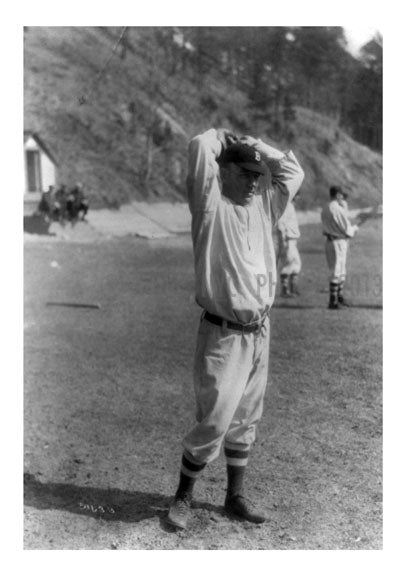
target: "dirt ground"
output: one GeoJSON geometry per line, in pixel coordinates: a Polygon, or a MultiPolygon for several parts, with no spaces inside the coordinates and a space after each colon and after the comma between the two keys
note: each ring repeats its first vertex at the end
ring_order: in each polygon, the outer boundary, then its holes
{"type": "Polygon", "coordinates": [[[229,519],[222,511],[225,489],[225,462],[222,456],[207,468],[197,486],[190,531],[179,533],[165,525],[166,510],[177,485],[181,451],[180,440],[193,421],[194,403],[191,375],[195,338],[200,312],[193,299],[193,275],[191,241],[188,235],[150,240],[131,237],[107,238],[86,233],[86,224],[81,225],[82,233],[63,238],[48,235],[24,234],[24,549],[53,550],[380,550],[382,546],[382,227],[380,219],[365,223],[350,248],[348,287],[354,307],[339,312],[327,310],[327,280],[323,243],[318,225],[303,226],[300,246],[303,262],[300,298],[287,302],[277,299],[271,317],[272,326],[270,375],[263,417],[247,474],[247,494],[269,515],[269,521],[260,527],[229,519]],[[64,303],[99,305],[93,308],[60,305],[64,303]]]}

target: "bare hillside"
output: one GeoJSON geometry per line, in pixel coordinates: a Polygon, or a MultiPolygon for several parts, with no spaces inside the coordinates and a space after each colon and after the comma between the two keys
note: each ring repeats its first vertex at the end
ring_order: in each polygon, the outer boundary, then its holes
{"type": "Polygon", "coordinates": [[[70,184],[79,179],[85,183],[93,205],[115,207],[133,200],[183,200],[186,163],[185,153],[188,139],[199,131],[212,126],[226,126],[241,134],[250,133],[283,148],[292,147],[305,169],[306,179],[302,189],[301,209],[316,208],[325,197],[329,184],[340,182],[351,191],[351,202],[354,207],[370,206],[382,202],[382,156],[354,141],[338,128],[335,121],[304,108],[296,108],[296,119],[285,140],[274,140],[266,119],[258,120],[250,110],[245,92],[230,79],[210,71],[203,76],[187,61],[188,53],[174,44],[170,54],[157,40],[157,32],[147,28],[132,28],[125,41],[117,45],[121,28],[79,27],[30,27],[25,30],[24,79],[25,96],[24,109],[25,129],[38,132],[59,160],[59,182],[70,184]]]}

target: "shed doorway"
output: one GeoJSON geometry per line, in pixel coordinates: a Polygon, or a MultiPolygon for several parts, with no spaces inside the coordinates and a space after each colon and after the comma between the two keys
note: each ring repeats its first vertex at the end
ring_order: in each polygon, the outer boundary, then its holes
{"type": "Polygon", "coordinates": [[[40,158],[38,150],[26,150],[27,181],[27,190],[30,192],[37,192],[41,190],[41,175],[40,158]]]}

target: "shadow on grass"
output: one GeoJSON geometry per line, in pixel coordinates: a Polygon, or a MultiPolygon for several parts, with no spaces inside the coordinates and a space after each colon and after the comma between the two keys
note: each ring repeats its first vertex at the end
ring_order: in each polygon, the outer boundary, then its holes
{"type": "Polygon", "coordinates": [[[158,516],[162,517],[166,516],[166,512],[170,501],[168,497],[161,494],[139,492],[141,491],[128,492],[117,489],[104,489],[87,486],[76,486],[72,484],[54,483],[41,483],[33,474],[25,473],[24,478],[24,504],[41,510],[54,509],[111,521],[138,522],[145,519],[158,516]]]}
{"type": "Polygon", "coordinates": [[[24,232],[31,234],[46,235],[51,236],[55,236],[55,233],[50,233],[49,230],[51,222],[45,220],[43,216],[35,214],[28,216],[24,216],[24,232]]]}
{"type": "Polygon", "coordinates": [[[274,303],[271,308],[275,308],[282,309],[280,308],[287,309],[321,309],[324,307],[323,306],[300,304],[280,303],[274,303]]]}
{"type": "MultiPolygon", "coordinates": [[[[278,303],[274,303],[272,308],[285,309],[327,309],[327,305],[310,305],[304,304],[278,303]]],[[[359,303],[361,304],[352,304],[346,307],[340,308],[339,312],[343,310],[358,309],[383,310],[382,304],[365,304],[359,303]]]]}
{"type": "MultiPolygon", "coordinates": [[[[161,528],[170,532],[176,530],[166,522],[167,512],[173,498],[160,494],[137,491],[129,492],[117,489],[104,489],[87,486],[76,486],[72,484],[56,483],[42,483],[33,475],[29,473],[24,473],[24,504],[40,510],[59,510],[109,521],[117,521],[135,523],[149,518],[156,517],[160,518],[161,528]]],[[[195,502],[192,507],[206,509],[210,511],[220,511],[219,507],[206,503],[195,502]]]]}
{"type": "Polygon", "coordinates": [[[380,310],[383,310],[383,305],[381,304],[355,304],[348,307],[352,308],[363,309],[380,310]]]}
{"type": "Polygon", "coordinates": [[[307,246],[305,247],[301,247],[300,252],[302,254],[324,254],[325,252],[324,246],[319,247],[315,247],[307,246]]]}

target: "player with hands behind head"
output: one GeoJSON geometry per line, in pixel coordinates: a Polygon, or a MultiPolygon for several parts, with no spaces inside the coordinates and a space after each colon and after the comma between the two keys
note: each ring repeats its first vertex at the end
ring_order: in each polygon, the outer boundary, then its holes
{"type": "Polygon", "coordinates": [[[261,415],[268,373],[269,341],[269,312],[275,297],[276,271],[275,254],[272,237],[272,227],[301,185],[304,174],[293,153],[284,153],[249,135],[239,139],[229,130],[212,128],[192,139],[189,146],[187,186],[189,206],[192,217],[192,232],[195,272],[195,298],[202,311],[197,338],[194,363],[194,386],[196,402],[196,423],[183,439],[183,451],[178,488],[168,514],[168,522],[178,528],[186,528],[190,512],[194,484],[206,466],[216,458],[224,446],[227,469],[226,513],[257,524],[266,520],[264,514],[253,507],[243,494],[243,479],[261,415]]]}

